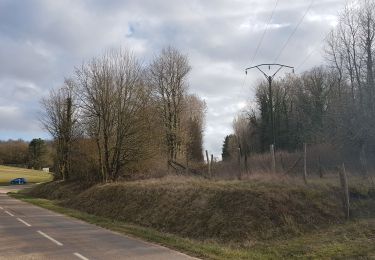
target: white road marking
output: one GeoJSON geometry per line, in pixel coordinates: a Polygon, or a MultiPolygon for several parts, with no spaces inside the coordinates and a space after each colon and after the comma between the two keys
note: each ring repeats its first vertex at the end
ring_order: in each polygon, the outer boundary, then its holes
{"type": "Polygon", "coordinates": [[[76,252],[77,253],[74,253],[75,256],[83,260],[89,260],[89,259],[76,252]]]}
{"type": "Polygon", "coordinates": [[[17,218],[17,220],[29,227],[31,227],[31,225],[25,221],[19,218],[17,218]]]}
{"type": "Polygon", "coordinates": [[[4,212],[10,216],[15,216],[13,214],[8,211],[6,211],[4,212]]]}
{"type": "Polygon", "coordinates": [[[37,231],[38,233],[51,241],[56,244],[60,246],[63,246],[63,244],[49,236],[41,231],[37,231]]]}

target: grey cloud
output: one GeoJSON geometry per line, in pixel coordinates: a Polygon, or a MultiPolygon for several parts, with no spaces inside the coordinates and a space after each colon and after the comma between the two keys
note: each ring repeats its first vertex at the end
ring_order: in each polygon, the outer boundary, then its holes
{"type": "MultiPolygon", "coordinates": [[[[0,118],[1,122],[0,129],[1,132],[5,131],[6,132],[13,132],[19,134],[22,132],[31,132],[36,133],[41,131],[41,129],[38,122],[31,118],[26,114],[19,108],[15,106],[0,106],[0,118]]],[[[13,139],[19,139],[14,136],[13,139]]]]}
{"type": "MultiPolygon", "coordinates": [[[[205,146],[217,156],[220,152],[222,141],[225,135],[230,133],[233,118],[240,109],[240,104],[252,101],[254,85],[263,77],[255,72],[250,73],[244,84],[244,68],[248,65],[275,4],[275,0],[125,0],[85,0],[79,1],[71,0],[61,1],[39,0],[0,0],[0,103],[0,139],[11,136],[28,138],[32,135],[44,134],[36,120],[39,100],[48,89],[58,87],[63,81],[64,76],[69,76],[75,67],[84,60],[101,53],[109,47],[122,46],[129,46],[147,62],[165,45],[173,45],[189,55],[193,69],[190,76],[190,90],[205,98],[208,106],[205,146]]],[[[297,66],[312,49],[318,49],[305,64],[304,69],[322,62],[321,41],[329,30],[327,17],[334,17],[343,6],[343,0],[316,0],[310,13],[315,19],[305,19],[279,61],[297,66]]],[[[309,1],[291,0],[279,2],[274,18],[254,63],[273,61],[280,49],[309,4],[309,1]]]]}

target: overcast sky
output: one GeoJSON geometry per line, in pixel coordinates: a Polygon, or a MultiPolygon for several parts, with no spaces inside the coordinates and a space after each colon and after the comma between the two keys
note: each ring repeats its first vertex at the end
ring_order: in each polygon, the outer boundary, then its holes
{"type": "MultiPolygon", "coordinates": [[[[254,61],[252,57],[274,9],[276,0],[54,0],[0,0],[0,139],[16,139],[21,138],[29,140],[35,137],[49,138],[38,122],[39,100],[52,88],[60,87],[64,78],[71,75],[75,66],[79,65],[85,60],[101,53],[108,48],[126,46],[134,51],[146,63],[165,46],[173,45],[189,56],[192,69],[190,76],[190,92],[195,93],[205,99],[208,106],[205,136],[205,148],[219,157],[224,136],[232,132],[232,119],[245,105],[253,100],[253,88],[263,76],[255,71],[244,77],[244,69],[251,65],[267,62],[274,62],[284,44],[310,5],[311,0],[279,0],[269,29],[254,61]]],[[[315,0],[305,18],[277,62],[295,66],[297,74],[323,62],[322,52],[323,38],[336,23],[337,14],[345,5],[346,0],[315,0]],[[312,53],[303,66],[298,66],[312,53]]]]}

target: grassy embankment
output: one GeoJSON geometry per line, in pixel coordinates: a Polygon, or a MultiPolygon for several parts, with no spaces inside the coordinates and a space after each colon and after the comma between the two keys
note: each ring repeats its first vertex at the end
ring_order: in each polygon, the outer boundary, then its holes
{"type": "Polygon", "coordinates": [[[35,183],[46,182],[52,180],[52,178],[51,174],[40,171],[33,170],[21,168],[12,167],[4,166],[0,165],[0,185],[9,185],[9,182],[13,179],[22,177],[26,179],[28,183],[35,183]]]}
{"type": "Polygon", "coordinates": [[[51,183],[40,185],[26,195],[18,194],[14,196],[24,200],[104,227],[151,241],[207,259],[238,259],[345,258],[358,258],[369,259],[375,256],[375,195],[372,187],[356,183],[351,186],[352,208],[353,219],[345,223],[342,211],[338,186],[331,181],[325,182],[319,181],[307,187],[295,180],[251,180],[244,182],[212,182],[194,179],[166,179],[102,185],[84,189],[76,184],[51,183]]]}

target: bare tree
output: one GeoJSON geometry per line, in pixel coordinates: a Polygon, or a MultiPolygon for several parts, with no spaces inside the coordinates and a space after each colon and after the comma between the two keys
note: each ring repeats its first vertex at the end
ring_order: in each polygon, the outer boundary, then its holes
{"type": "MultiPolygon", "coordinates": [[[[345,139],[350,141],[352,146],[357,147],[360,155],[360,161],[363,161],[363,156],[369,148],[369,144],[375,140],[375,137],[372,130],[375,126],[374,118],[375,114],[374,100],[375,96],[374,67],[374,59],[373,54],[375,50],[375,2],[371,0],[360,1],[359,5],[353,5],[346,7],[340,17],[338,27],[333,32],[328,41],[329,50],[327,53],[333,67],[342,74],[344,80],[348,78],[350,89],[351,98],[349,102],[340,101],[341,112],[347,116],[341,120],[343,125],[342,129],[347,129],[345,139]]],[[[345,88],[345,81],[340,85],[345,88]]]]}
{"type": "Polygon", "coordinates": [[[204,160],[203,155],[203,138],[204,124],[206,109],[206,103],[197,96],[195,95],[187,95],[184,100],[184,107],[182,115],[182,124],[183,140],[182,140],[184,147],[187,162],[191,160],[197,162],[201,162],[204,160]]]}
{"type": "Polygon", "coordinates": [[[49,97],[42,99],[41,103],[43,108],[43,111],[41,115],[40,120],[45,129],[51,134],[54,139],[56,147],[56,173],[64,180],[69,180],[71,173],[71,151],[73,139],[78,134],[78,110],[76,104],[76,98],[73,91],[74,86],[71,80],[66,80],[64,87],[56,91],[54,90],[51,91],[49,97]]]}
{"type": "Polygon", "coordinates": [[[149,82],[153,88],[155,97],[159,106],[160,113],[165,129],[165,140],[167,145],[168,161],[176,160],[178,151],[181,144],[181,114],[183,110],[183,103],[187,88],[187,76],[191,69],[187,57],[180,53],[176,48],[169,47],[162,50],[161,54],[155,58],[149,68],[148,74],[149,82]]]}
{"type": "Polygon", "coordinates": [[[79,87],[81,105],[86,127],[86,131],[88,135],[96,140],[98,152],[98,161],[103,182],[113,181],[117,180],[123,170],[129,163],[140,160],[144,154],[142,148],[146,141],[145,130],[146,126],[143,114],[149,98],[149,92],[143,83],[143,70],[139,62],[133,54],[129,51],[120,49],[109,51],[101,57],[92,59],[89,63],[85,64],[80,68],[76,70],[76,80],[79,87]]]}
{"type": "Polygon", "coordinates": [[[374,65],[373,56],[375,41],[375,1],[365,0],[359,11],[358,15],[361,46],[363,50],[365,62],[366,72],[366,91],[365,95],[367,99],[366,102],[366,109],[370,115],[368,116],[373,116],[374,110],[374,80],[374,65]]]}

